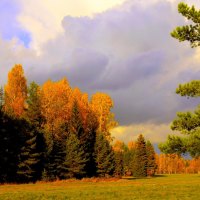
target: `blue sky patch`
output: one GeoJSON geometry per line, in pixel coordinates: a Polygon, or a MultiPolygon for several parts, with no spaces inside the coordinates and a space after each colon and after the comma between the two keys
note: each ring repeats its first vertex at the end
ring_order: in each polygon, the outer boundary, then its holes
{"type": "Polygon", "coordinates": [[[25,45],[23,46],[28,47],[31,41],[31,35],[28,31],[23,29],[20,25],[18,21],[17,22],[17,17],[20,11],[20,7],[16,0],[11,0],[13,1],[7,0],[1,0],[0,3],[0,34],[3,39],[8,40],[13,39],[11,38],[16,37],[25,45]]]}

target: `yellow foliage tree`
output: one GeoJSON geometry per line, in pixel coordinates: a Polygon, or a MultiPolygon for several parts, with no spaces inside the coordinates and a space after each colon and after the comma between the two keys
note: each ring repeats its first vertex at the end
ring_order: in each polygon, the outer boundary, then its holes
{"type": "Polygon", "coordinates": [[[136,142],[134,141],[130,141],[128,144],[128,149],[131,150],[135,150],[136,148],[136,142]]]}
{"type": "Polygon", "coordinates": [[[117,123],[114,119],[114,115],[111,111],[111,110],[113,107],[113,102],[110,96],[104,93],[97,93],[93,95],[91,99],[91,105],[92,109],[96,115],[97,119],[98,119],[99,125],[98,132],[99,132],[105,135],[107,139],[111,140],[110,131],[113,128],[117,125],[117,123]]]}
{"type": "Polygon", "coordinates": [[[4,111],[9,115],[15,117],[20,117],[24,114],[25,108],[25,103],[27,99],[27,83],[26,79],[24,75],[24,71],[22,67],[22,65],[18,64],[19,65],[15,65],[8,74],[8,81],[6,85],[5,86],[5,96],[4,111]]]}
{"type": "Polygon", "coordinates": [[[75,101],[79,104],[78,105],[80,112],[82,120],[83,126],[85,127],[87,126],[86,122],[87,124],[87,118],[88,114],[92,111],[89,109],[91,109],[89,104],[88,95],[87,93],[82,93],[79,88],[74,88],[74,90],[72,92],[72,98],[70,99],[71,103],[70,102],[71,107],[73,105],[75,101]]]}
{"type": "Polygon", "coordinates": [[[49,80],[42,85],[41,90],[41,102],[42,114],[45,120],[45,122],[44,127],[46,131],[51,133],[58,137],[61,134],[59,130],[63,123],[67,123],[70,117],[70,104],[69,104],[72,93],[71,87],[70,86],[67,80],[65,78],[57,82],[52,82],[54,81],[49,80]]]}
{"type": "Polygon", "coordinates": [[[124,150],[124,146],[125,146],[124,142],[120,141],[121,140],[116,140],[113,146],[113,150],[116,152],[123,152],[124,150]]]}

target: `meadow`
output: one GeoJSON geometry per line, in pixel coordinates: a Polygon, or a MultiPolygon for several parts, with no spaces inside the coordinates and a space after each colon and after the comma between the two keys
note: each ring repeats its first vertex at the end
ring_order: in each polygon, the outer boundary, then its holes
{"type": "Polygon", "coordinates": [[[50,182],[46,183],[42,182],[39,182],[35,184],[10,184],[0,185],[0,200],[47,200],[45,199],[54,200],[63,200],[67,199],[71,200],[80,199],[82,200],[87,199],[95,200],[118,199],[122,200],[133,199],[141,200],[145,199],[154,200],[187,200],[200,200],[200,175],[196,174],[197,175],[185,174],[183,175],[158,175],[152,178],[137,179],[133,178],[125,178],[117,180],[115,179],[106,181],[106,180],[93,179],[89,180],[88,179],[82,180],[73,180],[50,182]]]}

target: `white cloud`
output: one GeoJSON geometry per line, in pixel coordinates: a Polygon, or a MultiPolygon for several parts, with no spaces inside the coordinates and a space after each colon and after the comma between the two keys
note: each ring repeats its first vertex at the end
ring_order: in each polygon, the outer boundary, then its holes
{"type": "Polygon", "coordinates": [[[63,31],[61,23],[62,19],[66,16],[72,16],[76,17],[83,16],[91,16],[95,13],[102,12],[114,6],[119,5],[126,0],[72,0],[74,1],[68,0],[42,0],[44,1],[38,0],[28,0],[28,4],[26,0],[19,0],[21,7],[21,12],[18,19],[21,24],[21,26],[30,32],[32,36],[32,40],[31,47],[35,49],[41,54],[41,46],[48,41],[53,39],[57,37],[57,35],[63,31]]]}
{"type": "Polygon", "coordinates": [[[29,69],[30,63],[34,62],[33,61],[33,58],[36,58],[36,56],[35,52],[31,50],[24,47],[23,43],[20,42],[17,38],[13,38],[13,39],[9,41],[5,41],[0,38],[0,56],[1,54],[0,61],[0,86],[2,86],[6,83],[7,79],[7,75],[9,71],[14,65],[15,64],[19,64],[17,63],[23,64],[26,74],[29,74],[30,68],[29,69]]]}
{"type": "Polygon", "coordinates": [[[111,134],[115,139],[123,141],[126,143],[130,142],[131,141],[136,141],[139,135],[142,133],[146,140],[150,140],[152,143],[157,144],[166,141],[167,137],[167,135],[172,134],[180,135],[176,132],[172,132],[172,131],[170,128],[170,124],[160,124],[144,123],[142,124],[137,124],[126,126],[120,126],[113,129],[111,134]]]}

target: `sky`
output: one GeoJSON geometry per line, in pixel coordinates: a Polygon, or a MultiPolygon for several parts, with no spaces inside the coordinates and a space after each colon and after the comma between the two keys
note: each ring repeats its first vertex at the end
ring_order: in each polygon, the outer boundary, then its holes
{"type": "MultiPolygon", "coordinates": [[[[178,0],[61,0],[28,0],[4,0],[0,0],[0,85],[5,85],[8,72],[15,64],[22,64],[29,82],[34,81],[41,84],[49,78],[55,81],[65,76],[73,87],[77,86],[85,92],[92,94],[98,91],[108,93],[114,101],[113,111],[119,126],[112,130],[112,134],[115,138],[127,142],[136,139],[141,133],[155,144],[166,140],[168,134],[174,134],[170,129],[170,124],[178,111],[193,110],[198,103],[197,99],[189,99],[175,95],[175,90],[179,84],[195,79],[199,79],[200,71],[200,48],[191,49],[188,42],[180,43],[169,35],[175,27],[188,23],[177,11],[178,0]]],[[[184,0],[188,4],[200,9],[200,2],[195,0],[184,0]]]]}

